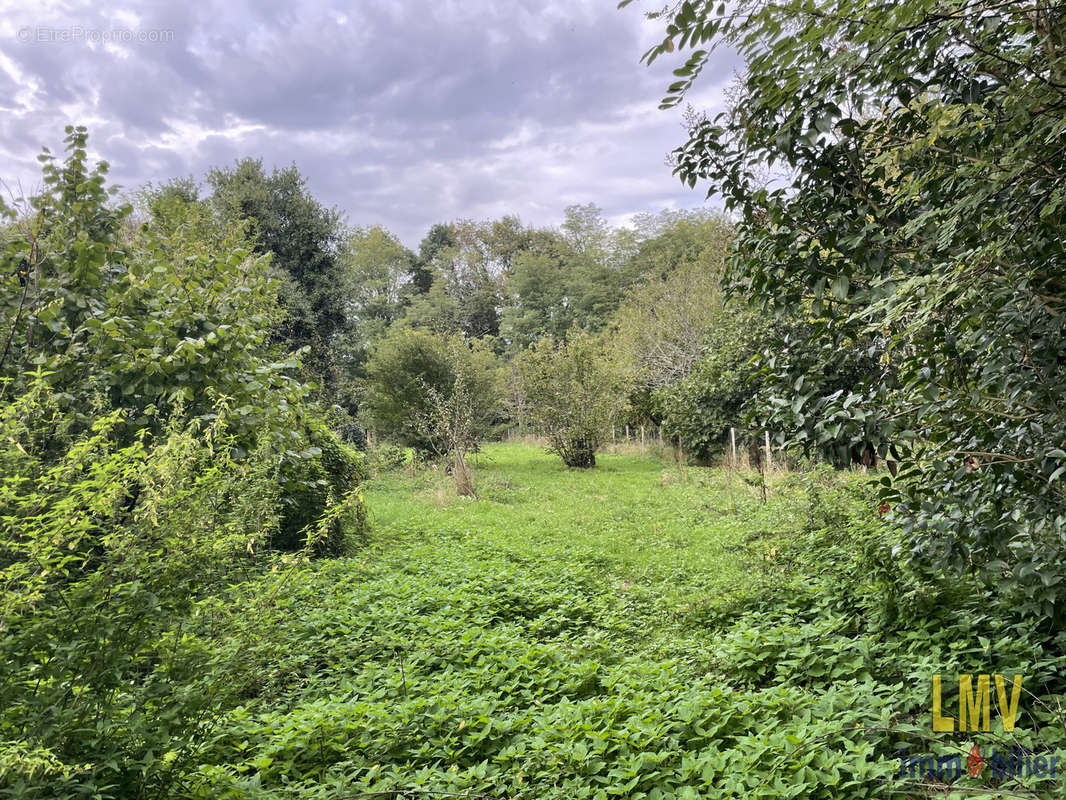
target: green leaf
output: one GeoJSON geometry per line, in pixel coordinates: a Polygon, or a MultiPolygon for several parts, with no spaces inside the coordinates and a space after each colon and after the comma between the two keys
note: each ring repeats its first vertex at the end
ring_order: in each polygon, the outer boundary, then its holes
{"type": "Polygon", "coordinates": [[[843,300],[847,298],[850,285],[849,279],[847,275],[842,274],[834,278],[831,285],[831,290],[834,297],[839,300],[843,300]]]}

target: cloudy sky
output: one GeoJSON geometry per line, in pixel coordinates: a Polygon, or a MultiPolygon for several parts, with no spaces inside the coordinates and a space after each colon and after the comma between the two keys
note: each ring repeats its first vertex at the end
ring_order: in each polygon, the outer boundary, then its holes
{"type": "MultiPolygon", "coordinates": [[[[359,0],[336,2],[163,0],[121,3],[35,2],[0,0],[0,178],[30,189],[39,184],[36,156],[44,144],[58,151],[66,123],[89,125],[92,153],[111,162],[113,179],[127,188],[203,172],[245,156],[262,157],[266,166],[297,164],[317,198],[344,211],[351,224],[383,224],[413,246],[433,222],[464,218],[485,219],[515,212],[530,224],[556,224],[568,204],[595,202],[618,224],[635,212],[703,206],[703,191],[683,188],[664,163],[667,152],[682,141],[681,112],[656,110],[675,64],[640,65],[639,57],[661,34],[661,25],[645,19],[638,2],[620,12],[614,0],[359,0]]],[[[725,56],[705,71],[694,104],[715,110],[735,67],[725,56]]]]}

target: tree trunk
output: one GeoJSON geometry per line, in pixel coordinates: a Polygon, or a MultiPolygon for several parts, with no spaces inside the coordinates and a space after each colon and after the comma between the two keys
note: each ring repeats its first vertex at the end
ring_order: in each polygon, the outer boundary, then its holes
{"type": "Polygon", "coordinates": [[[465,461],[465,454],[456,452],[454,455],[453,464],[453,478],[457,495],[461,496],[472,497],[476,496],[473,477],[465,461]]]}

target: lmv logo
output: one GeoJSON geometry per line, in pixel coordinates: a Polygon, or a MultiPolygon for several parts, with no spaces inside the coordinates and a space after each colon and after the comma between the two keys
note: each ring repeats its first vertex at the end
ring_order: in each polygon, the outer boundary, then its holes
{"type": "MultiPolygon", "coordinates": [[[[990,689],[993,676],[986,674],[977,675],[961,674],[958,679],[958,731],[989,731],[991,726],[990,689]],[[976,677],[976,689],[974,689],[974,677],[976,677]]],[[[1015,675],[1009,703],[1004,675],[995,674],[994,678],[999,710],[1005,732],[1013,732],[1020,702],[1023,675],[1015,675]]],[[[932,677],[932,710],[933,730],[939,732],[951,732],[955,730],[955,718],[942,714],[942,686],[941,675],[935,673],[932,677]]]]}

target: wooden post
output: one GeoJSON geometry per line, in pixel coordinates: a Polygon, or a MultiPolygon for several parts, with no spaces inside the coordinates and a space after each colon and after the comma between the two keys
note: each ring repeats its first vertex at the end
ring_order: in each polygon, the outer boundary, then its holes
{"type": "Polygon", "coordinates": [[[625,434],[626,442],[628,445],[628,443],[630,439],[630,429],[628,424],[626,424],[625,429],[625,434]]]}
{"type": "Polygon", "coordinates": [[[731,426],[730,431],[731,459],[727,468],[727,487],[729,495],[730,503],[733,513],[737,512],[733,486],[734,474],[737,468],[737,459],[735,435],[735,429],[731,426]]]}
{"type": "Polygon", "coordinates": [[[645,426],[641,425],[640,429],[641,443],[641,456],[645,455],[645,426]]]}
{"type": "Polygon", "coordinates": [[[765,443],[766,466],[768,471],[772,466],[772,460],[770,440],[768,431],[764,431],[765,443]]]}

